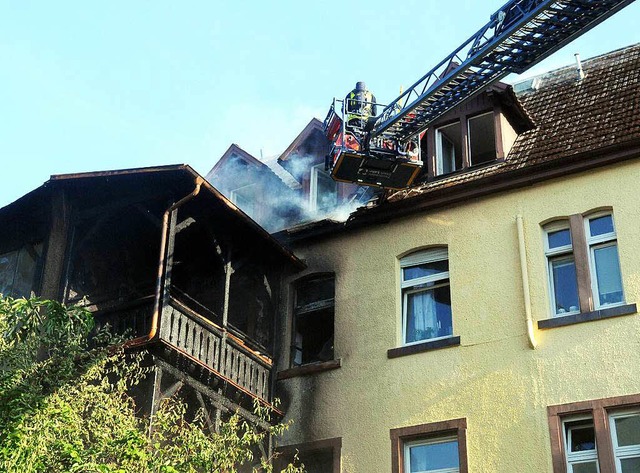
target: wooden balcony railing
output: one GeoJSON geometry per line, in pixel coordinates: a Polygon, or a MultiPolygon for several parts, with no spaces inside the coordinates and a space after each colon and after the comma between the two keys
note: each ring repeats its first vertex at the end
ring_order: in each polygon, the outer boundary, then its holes
{"type": "Polygon", "coordinates": [[[263,400],[270,402],[271,369],[273,364],[270,359],[255,352],[248,347],[239,339],[177,301],[171,298],[168,304],[164,305],[160,327],[160,338],[169,344],[177,348],[202,363],[242,389],[263,400]]]}
{"type": "Polygon", "coordinates": [[[94,317],[96,326],[95,331],[109,324],[111,333],[122,335],[126,335],[132,338],[142,337],[148,334],[150,330],[154,303],[153,296],[149,296],[123,304],[115,306],[106,310],[99,310],[95,312],[94,317]]]}

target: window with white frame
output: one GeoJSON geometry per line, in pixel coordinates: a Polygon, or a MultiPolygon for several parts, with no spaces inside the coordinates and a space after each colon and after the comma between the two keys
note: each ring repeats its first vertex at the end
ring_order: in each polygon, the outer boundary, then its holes
{"type": "Polygon", "coordinates": [[[458,439],[456,435],[450,437],[439,437],[422,440],[423,439],[404,443],[404,473],[459,473],[459,454],[458,439]]]}
{"type": "Polygon", "coordinates": [[[545,252],[547,259],[552,311],[553,315],[567,315],[579,312],[579,301],[576,268],[572,244],[571,234],[568,221],[560,221],[545,226],[545,252]]]}
{"type": "Polygon", "coordinates": [[[415,252],[400,259],[401,277],[403,326],[403,345],[425,341],[453,336],[449,273],[448,251],[446,247],[439,247],[415,252]]]}
{"type": "Polygon", "coordinates": [[[582,313],[625,304],[618,251],[617,238],[612,211],[602,212],[572,215],[562,220],[552,222],[544,226],[544,246],[547,263],[551,312],[552,316],[563,316],[582,313]]]}
{"type": "Polygon", "coordinates": [[[333,180],[331,176],[325,169],[323,164],[319,164],[311,167],[310,192],[310,210],[319,212],[329,210],[335,207],[338,201],[337,188],[337,183],[333,180]]]}
{"type": "Polygon", "coordinates": [[[236,204],[241,210],[251,217],[255,216],[256,205],[257,195],[256,197],[257,188],[257,184],[250,184],[236,189],[232,190],[230,194],[230,200],[236,204]]]}
{"type": "Polygon", "coordinates": [[[589,418],[565,420],[563,424],[564,439],[567,465],[567,473],[599,473],[598,460],[593,419],[589,418]]]}
{"type": "Polygon", "coordinates": [[[617,473],[625,473],[640,472],[640,411],[637,410],[629,412],[620,412],[611,414],[609,418],[610,424],[610,429],[617,473]]]}
{"type": "Polygon", "coordinates": [[[605,213],[592,215],[585,218],[585,232],[589,249],[591,284],[594,301],[596,308],[622,303],[624,301],[619,261],[616,235],[612,213],[605,213]]]}
{"type": "Polygon", "coordinates": [[[456,122],[436,129],[436,164],[435,175],[441,175],[453,172],[457,170],[462,169],[463,165],[462,146],[462,134],[460,121],[456,122]]]}
{"type": "Polygon", "coordinates": [[[553,473],[640,473],[640,393],[616,397],[576,402],[548,407],[549,423],[552,445],[553,473]]]}

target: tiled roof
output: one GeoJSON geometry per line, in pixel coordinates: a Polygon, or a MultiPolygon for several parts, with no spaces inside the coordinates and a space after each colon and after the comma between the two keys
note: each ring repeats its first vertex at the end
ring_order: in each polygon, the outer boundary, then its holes
{"type": "Polygon", "coordinates": [[[544,74],[538,78],[538,88],[521,91],[516,96],[535,124],[535,128],[520,135],[505,160],[485,167],[463,171],[405,190],[390,194],[387,200],[391,202],[428,194],[437,190],[504,174],[507,180],[509,171],[572,158],[597,149],[620,145],[640,139],[640,43],[632,46],[583,61],[586,77],[578,82],[575,64],[544,74]]]}
{"type": "Polygon", "coordinates": [[[300,189],[301,185],[287,170],[280,165],[279,160],[280,155],[275,155],[263,159],[262,162],[288,187],[292,189],[300,189]]]}

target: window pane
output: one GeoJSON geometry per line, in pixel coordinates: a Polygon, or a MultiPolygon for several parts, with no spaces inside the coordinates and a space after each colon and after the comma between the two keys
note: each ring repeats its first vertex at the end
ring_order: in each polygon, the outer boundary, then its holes
{"type": "Polygon", "coordinates": [[[334,299],[334,278],[328,278],[326,279],[314,280],[301,283],[296,292],[296,307],[303,307],[313,303],[316,303],[322,301],[334,299]]]}
{"type": "Polygon", "coordinates": [[[549,249],[551,249],[569,245],[571,245],[571,235],[569,229],[563,229],[558,231],[548,232],[548,245],[549,249]]]}
{"type": "Polygon", "coordinates": [[[451,307],[450,298],[450,287],[447,285],[435,289],[413,293],[407,295],[406,334],[406,343],[409,343],[439,337],[449,336],[453,334],[452,325],[451,307]]]}
{"type": "Polygon", "coordinates": [[[640,458],[629,458],[621,460],[621,473],[640,473],[640,458]]]}
{"type": "Polygon", "coordinates": [[[8,253],[0,256],[0,294],[7,296],[12,295],[13,284],[19,251],[8,253]]]}
{"type": "Polygon", "coordinates": [[[315,177],[316,179],[315,188],[316,193],[315,197],[316,201],[315,210],[323,210],[335,207],[337,203],[337,184],[328,173],[316,167],[316,172],[315,177]]]}
{"type": "Polygon", "coordinates": [[[551,270],[553,279],[555,310],[556,314],[560,314],[577,311],[579,307],[576,271],[573,256],[551,260],[551,270]]]}
{"type": "Polygon", "coordinates": [[[449,267],[448,260],[444,260],[428,263],[426,263],[402,269],[403,271],[404,281],[429,276],[448,271],[449,267]]]}
{"type": "Polygon", "coordinates": [[[591,236],[595,236],[614,232],[613,220],[611,215],[605,215],[607,216],[597,217],[589,220],[589,227],[591,236]]]}
{"type": "Polygon", "coordinates": [[[456,123],[442,127],[437,130],[437,170],[437,174],[446,174],[462,168],[461,123],[456,121],[456,123]]]}
{"type": "Polygon", "coordinates": [[[34,279],[39,256],[42,244],[32,245],[28,245],[22,248],[18,256],[14,281],[13,286],[13,297],[29,297],[31,292],[34,288],[34,279]]]}
{"type": "Polygon", "coordinates": [[[458,447],[458,442],[455,440],[450,441],[439,443],[413,446],[409,448],[410,462],[410,473],[438,470],[448,468],[459,468],[458,447]]]}
{"type": "Polygon", "coordinates": [[[328,473],[333,471],[333,453],[330,449],[326,451],[306,452],[299,454],[299,461],[304,464],[306,473],[328,473]]]}
{"type": "Polygon", "coordinates": [[[615,425],[618,443],[618,446],[640,445],[640,415],[633,415],[633,416],[618,418],[615,419],[615,425]]]}
{"type": "Polygon", "coordinates": [[[470,143],[469,147],[470,151],[470,163],[473,165],[490,162],[496,159],[495,130],[495,126],[493,113],[488,113],[480,116],[469,119],[469,135],[470,143]]]}
{"type": "Polygon", "coordinates": [[[256,197],[255,199],[256,185],[249,185],[233,190],[231,193],[231,199],[240,209],[253,218],[255,217],[255,213],[256,197]]]}
{"type": "Polygon", "coordinates": [[[572,467],[572,473],[598,473],[597,461],[590,461],[585,463],[573,464],[572,467]]]}
{"type": "Polygon", "coordinates": [[[581,452],[595,449],[595,435],[593,426],[588,425],[583,427],[579,426],[570,427],[571,435],[571,439],[570,452],[581,452]]]}
{"type": "Polygon", "coordinates": [[[623,301],[622,286],[618,257],[617,245],[610,245],[605,247],[595,248],[593,251],[595,262],[598,296],[600,305],[618,303],[623,301]]]}

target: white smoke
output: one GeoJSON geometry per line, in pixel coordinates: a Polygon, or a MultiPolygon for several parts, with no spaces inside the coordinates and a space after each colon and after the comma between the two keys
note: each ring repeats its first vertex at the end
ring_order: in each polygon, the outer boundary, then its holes
{"type": "MultiPolygon", "coordinates": [[[[234,155],[206,178],[227,197],[231,199],[233,191],[241,187],[252,185],[255,191],[251,200],[236,199],[236,204],[246,213],[270,233],[274,233],[289,228],[327,219],[344,223],[354,211],[365,204],[373,194],[370,188],[362,188],[359,196],[349,195],[340,203],[337,193],[322,193],[316,197],[316,205],[317,209],[313,209],[311,198],[302,181],[307,181],[307,190],[312,168],[318,161],[317,156],[296,154],[289,155],[284,167],[290,175],[288,180],[276,176],[271,162],[270,171],[249,166],[240,158],[234,155]]],[[[276,173],[282,175],[282,168],[276,173]]]]}

